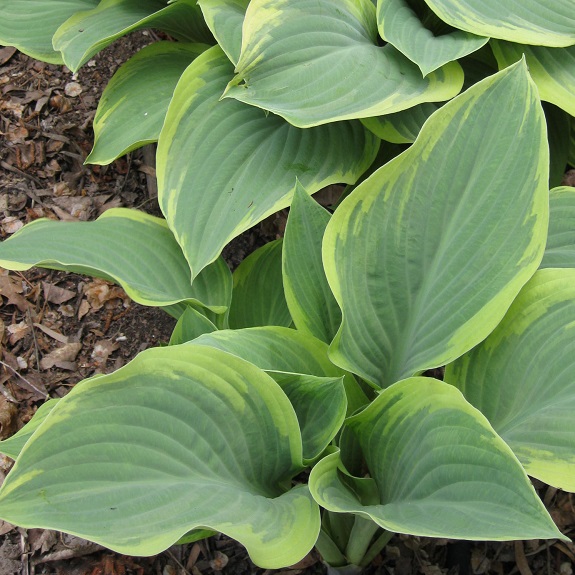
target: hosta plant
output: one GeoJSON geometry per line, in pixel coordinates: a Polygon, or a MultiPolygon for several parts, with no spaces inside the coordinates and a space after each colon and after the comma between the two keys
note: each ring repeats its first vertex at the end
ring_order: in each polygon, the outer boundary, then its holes
{"type": "Polygon", "coordinates": [[[95,145],[87,161],[104,164],[146,143],[157,141],[159,200],[165,219],[122,208],[110,210],[93,222],[33,221],[0,245],[0,266],[17,271],[39,266],[95,275],[119,283],[137,303],[161,307],[179,319],[168,347],[147,350],[117,372],[84,380],[63,399],[46,403],[27,426],[0,446],[16,462],[0,491],[0,517],[21,526],[62,529],[131,555],[153,555],[173,544],[223,532],[245,545],[255,563],[268,569],[294,564],[316,545],[327,565],[354,571],[369,563],[394,533],[479,540],[564,539],[535,492],[528,475],[571,492],[575,490],[575,190],[558,186],[567,163],[573,160],[572,109],[575,80],[575,19],[570,1],[464,0],[199,0],[68,0],[0,0],[0,40],[33,56],[76,69],[120,35],[149,25],[162,31],[165,39],[142,50],[119,69],[105,90],[94,121],[95,145]],[[291,205],[285,236],[255,251],[231,274],[220,253],[233,238],[274,212],[291,205]],[[351,184],[332,214],[310,196],[331,182],[351,184]],[[446,365],[444,381],[431,377],[428,370],[446,365]]]}

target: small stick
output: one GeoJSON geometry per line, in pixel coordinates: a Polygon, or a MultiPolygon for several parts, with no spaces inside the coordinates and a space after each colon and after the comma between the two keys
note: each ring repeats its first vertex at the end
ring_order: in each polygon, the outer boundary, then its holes
{"type": "Polygon", "coordinates": [[[47,398],[48,394],[42,391],[24,377],[16,370],[8,364],[1,360],[0,361],[0,365],[4,366],[4,367],[9,369],[9,370],[23,381],[32,389],[45,398],[47,398]]]}

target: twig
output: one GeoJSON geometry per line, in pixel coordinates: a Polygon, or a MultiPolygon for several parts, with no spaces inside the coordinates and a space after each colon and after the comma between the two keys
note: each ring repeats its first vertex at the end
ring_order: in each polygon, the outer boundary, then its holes
{"type": "Polygon", "coordinates": [[[191,575],[191,574],[186,568],[175,556],[168,548],[167,552],[171,559],[175,561],[182,570],[185,575],[191,575]]]}
{"type": "Polygon", "coordinates": [[[527,561],[522,541],[515,541],[514,543],[516,563],[521,575],[533,575],[527,561]]]}
{"type": "Polygon", "coordinates": [[[9,370],[23,381],[32,389],[42,396],[42,397],[47,398],[49,395],[38,388],[28,380],[24,377],[16,370],[8,364],[1,360],[0,361],[0,365],[4,366],[4,367],[9,369],[9,370]]]}
{"type": "Polygon", "coordinates": [[[37,178],[11,165],[4,161],[0,161],[0,166],[5,169],[21,176],[36,183],[41,187],[43,187],[43,183],[37,178]]]}

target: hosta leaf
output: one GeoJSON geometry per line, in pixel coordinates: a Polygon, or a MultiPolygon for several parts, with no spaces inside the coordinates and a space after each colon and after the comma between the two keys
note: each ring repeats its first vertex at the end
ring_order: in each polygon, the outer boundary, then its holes
{"type": "Polygon", "coordinates": [[[575,491],[575,420],[572,413],[575,408],[575,379],[572,372],[575,367],[575,269],[547,269],[538,271],[523,289],[496,330],[481,344],[447,368],[445,380],[457,386],[471,403],[483,412],[495,429],[512,449],[529,474],[547,483],[566,490],[575,491]]]}
{"type": "Polygon", "coordinates": [[[40,406],[30,421],[21,429],[11,437],[0,442],[0,452],[14,459],[16,459],[31,436],[45,419],[59,401],[58,399],[51,399],[40,406]]]}
{"type": "Polygon", "coordinates": [[[61,51],[65,63],[71,70],[76,71],[94,55],[120,37],[132,31],[144,28],[157,28],[169,33],[178,39],[197,42],[210,42],[210,34],[206,27],[200,10],[196,5],[196,0],[182,0],[166,6],[165,0],[101,0],[95,9],[75,14],[59,27],[54,36],[53,41],[54,48],[61,51]]]}
{"type": "Polygon", "coordinates": [[[26,226],[0,245],[0,266],[14,270],[26,270],[33,266],[39,266],[92,275],[114,281],[121,285],[133,300],[144,305],[164,306],[183,301],[207,306],[217,313],[223,313],[229,304],[231,278],[225,262],[218,260],[192,283],[185,258],[164,220],[138,211],[124,208],[115,208],[107,211],[94,222],[58,222],[45,219],[37,220],[26,226]]]}
{"type": "Polygon", "coordinates": [[[572,119],[565,111],[549,103],[544,103],[543,107],[546,116],[550,154],[550,166],[549,187],[553,188],[561,185],[565,172],[568,161],[570,133],[572,119]]]}
{"type": "Polygon", "coordinates": [[[331,342],[341,322],[341,312],[327,282],[322,262],[321,244],[325,229],[331,217],[328,211],[323,208],[306,193],[302,186],[297,184],[285,232],[283,254],[283,281],[286,301],[293,320],[298,330],[309,334],[327,343],[331,342]]]}
{"type": "Polygon", "coordinates": [[[575,120],[571,119],[571,123],[570,140],[569,148],[568,163],[573,167],[575,167],[575,120]]]}
{"type": "Polygon", "coordinates": [[[404,153],[377,171],[344,200],[328,224],[322,250],[328,281],[343,311],[343,322],[329,353],[335,363],[382,387],[425,369],[451,361],[484,339],[498,323],[518,292],[538,267],[545,246],[548,218],[548,152],[543,113],[533,84],[522,62],[481,82],[437,111],[425,124],[416,142],[404,153]]]}
{"type": "Polygon", "coordinates": [[[181,75],[194,58],[205,50],[206,45],[168,42],[158,42],[144,48],[119,68],[106,87],[100,99],[93,124],[95,145],[85,162],[93,164],[107,164],[128,152],[149,143],[157,141],[175,87],[181,75]]]}
{"type": "Polygon", "coordinates": [[[0,0],[0,45],[14,46],[24,53],[36,59],[60,65],[63,61],[60,53],[52,47],[52,38],[58,27],[77,11],[92,9],[98,5],[99,0],[52,0],[48,2],[44,0],[0,0]]]}
{"type": "Polygon", "coordinates": [[[375,9],[371,0],[252,0],[247,9],[243,30],[241,57],[236,67],[237,75],[226,91],[226,95],[279,114],[296,126],[307,127],[343,119],[367,117],[400,111],[423,102],[448,100],[459,92],[464,79],[458,63],[451,63],[424,78],[416,66],[391,45],[379,47],[375,9]]]}
{"type": "MultiPolygon", "coordinates": [[[[541,99],[552,103],[561,108],[571,115],[575,117],[575,45],[567,48],[549,48],[541,46],[528,46],[499,41],[492,41],[491,45],[500,67],[503,68],[517,61],[524,55],[527,61],[530,73],[538,88],[541,99]]],[[[575,36],[573,42],[575,44],[575,36]]]]}
{"type": "Polygon", "coordinates": [[[190,264],[194,276],[218,255],[229,241],[269,215],[290,204],[297,177],[311,194],[330,183],[355,182],[371,163],[377,152],[379,141],[358,122],[343,122],[308,130],[297,129],[277,116],[230,99],[220,101],[221,94],[233,72],[233,66],[217,46],[197,58],[184,73],[175,91],[159,141],[157,163],[160,205],[190,264]]]}
{"type": "Polygon", "coordinates": [[[550,191],[549,202],[550,206],[549,229],[546,248],[540,268],[575,268],[575,187],[561,186],[550,191]]]}
{"type": "Polygon", "coordinates": [[[476,34],[526,44],[562,47],[575,44],[575,14],[572,0],[514,0],[425,0],[428,5],[442,20],[454,27],[476,34]]]}
{"type": "Polygon", "coordinates": [[[346,394],[342,376],[338,378],[319,377],[310,375],[280,372],[269,372],[288,397],[293,406],[296,413],[302,434],[303,454],[304,460],[312,461],[320,455],[339,431],[345,419],[347,406],[346,394]]]}
{"type": "Polygon", "coordinates": [[[289,328],[268,326],[270,327],[249,328],[240,330],[223,330],[203,335],[194,340],[194,344],[214,347],[238,356],[269,372],[281,372],[311,375],[321,377],[344,377],[349,414],[366,404],[367,400],[354,378],[336,366],[328,359],[328,345],[311,336],[289,328]]]}
{"type": "Polygon", "coordinates": [[[440,381],[429,378],[411,378],[396,384],[382,392],[372,404],[358,415],[349,419],[347,423],[360,442],[372,479],[357,479],[347,476],[341,465],[338,452],[328,456],[315,466],[310,477],[310,490],[318,503],[330,511],[362,514],[390,531],[425,536],[483,540],[562,538],[512,451],[494,431],[485,417],[470,405],[456,389],[440,381]]]}
{"type": "Polygon", "coordinates": [[[423,103],[406,110],[387,115],[368,118],[364,118],[361,120],[364,125],[376,135],[383,140],[397,144],[410,143],[414,142],[422,127],[425,122],[441,105],[436,103],[423,103]]]}
{"type": "Polygon", "coordinates": [[[1,517],[20,525],[63,530],[97,542],[119,552],[134,555],[154,555],[167,548],[194,527],[222,531],[245,545],[255,563],[268,569],[292,564],[302,558],[314,545],[319,529],[319,511],[304,485],[285,492],[285,484],[301,469],[302,455],[301,437],[296,416],[286,396],[270,377],[247,362],[219,350],[189,345],[147,350],[118,372],[80,383],[55,408],[25,447],[0,491],[1,517]]]}
{"type": "Polygon", "coordinates": [[[238,62],[241,50],[242,34],[242,27],[246,10],[250,0],[198,0],[198,4],[201,9],[207,24],[219,45],[234,65],[238,62]]]}
{"type": "Polygon", "coordinates": [[[287,305],[282,282],[282,239],[267,243],[259,248],[247,257],[234,272],[233,277],[234,284],[229,316],[229,328],[236,329],[260,326],[273,325],[289,327],[293,322],[287,305]]]}
{"type": "Polygon", "coordinates": [[[456,60],[480,48],[488,42],[488,38],[474,35],[460,30],[455,30],[446,34],[436,35],[424,25],[407,0],[377,0],[377,10],[378,28],[381,36],[411,60],[417,64],[424,76],[437,69],[449,62],[456,60]]]}
{"type": "Polygon", "coordinates": [[[177,345],[191,341],[206,333],[210,333],[217,330],[217,327],[204,315],[192,307],[187,307],[178,319],[170,338],[169,345],[177,345]]]}

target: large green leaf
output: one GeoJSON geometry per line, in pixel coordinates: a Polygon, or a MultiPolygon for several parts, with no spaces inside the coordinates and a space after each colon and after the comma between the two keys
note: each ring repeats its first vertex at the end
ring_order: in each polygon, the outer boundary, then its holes
{"type": "Polygon", "coordinates": [[[325,229],[330,219],[330,214],[309,196],[300,184],[297,185],[290,211],[285,232],[283,254],[283,282],[287,304],[295,325],[298,330],[308,333],[327,343],[331,342],[341,322],[341,312],[327,282],[322,261],[321,244],[325,229]]]}
{"type": "Polygon", "coordinates": [[[145,28],[157,28],[167,32],[179,39],[196,42],[210,42],[210,33],[206,27],[200,10],[195,0],[180,0],[167,6],[165,0],[101,0],[95,9],[75,14],[59,27],[54,36],[53,41],[54,48],[61,51],[65,63],[71,70],[76,71],[94,55],[120,37],[134,30],[145,28]]]}
{"type": "Polygon", "coordinates": [[[307,127],[343,119],[360,118],[396,112],[423,102],[448,100],[459,92],[463,82],[463,74],[458,63],[451,63],[422,79],[420,69],[391,45],[379,47],[375,7],[370,0],[252,0],[248,7],[243,27],[242,50],[236,69],[237,75],[228,87],[225,95],[279,114],[296,126],[307,127]]]}
{"type": "Polygon", "coordinates": [[[214,347],[238,356],[269,372],[284,372],[290,374],[305,374],[321,377],[337,378],[344,376],[344,384],[347,396],[348,412],[352,413],[367,403],[367,398],[353,377],[336,366],[328,359],[328,345],[311,336],[289,328],[269,326],[270,327],[249,328],[238,330],[223,330],[203,335],[193,341],[194,344],[214,347]]]}
{"type": "Polygon", "coordinates": [[[575,269],[546,269],[538,271],[523,289],[496,330],[479,346],[446,368],[445,380],[460,388],[468,400],[485,414],[495,429],[512,449],[529,474],[547,483],[566,490],[575,491],[575,378],[573,374],[575,367],[575,269]]]}
{"type": "Polygon", "coordinates": [[[425,0],[431,9],[444,21],[454,27],[475,34],[526,44],[561,47],[569,46],[575,44],[575,13],[572,0],[491,0],[425,0]]]}
{"type": "Polygon", "coordinates": [[[230,99],[220,101],[221,94],[233,72],[233,66],[219,47],[214,47],[197,58],[184,73],[175,91],[159,140],[157,163],[160,204],[170,226],[189,261],[193,276],[216,257],[230,240],[274,212],[290,204],[297,177],[311,194],[330,183],[342,182],[353,183],[368,168],[377,152],[379,141],[358,122],[342,122],[309,130],[297,129],[277,116],[230,99]]]}
{"type": "Polygon", "coordinates": [[[52,37],[61,24],[78,11],[93,9],[98,5],[99,0],[0,0],[0,45],[14,46],[24,53],[36,59],[60,65],[63,61],[61,55],[52,45],[52,37]]]}
{"type": "Polygon", "coordinates": [[[180,316],[173,330],[170,338],[169,345],[177,345],[191,341],[206,333],[210,333],[217,330],[217,326],[204,315],[197,310],[188,306],[180,316]]]}
{"type": "Polygon", "coordinates": [[[198,4],[201,9],[207,24],[219,45],[234,65],[238,62],[241,50],[242,34],[242,27],[246,10],[250,0],[198,0],[198,4]]]}
{"type": "Polygon", "coordinates": [[[549,187],[552,188],[561,186],[568,162],[571,124],[573,120],[565,111],[550,103],[544,102],[543,105],[547,123],[548,137],[550,152],[550,164],[549,187]]]}
{"type": "Polygon", "coordinates": [[[381,36],[411,60],[417,64],[424,76],[437,69],[447,63],[458,59],[482,47],[490,39],[459,30],[455,30],[445,34],[436,34],[425,26],[418,15],[410,6],[408,0],[378,0],[377,7],[378,28],[381,36]]]}
{"type": "MultiPolygon", "coordinates": [[[[541,99],[552,103],[561,108],[571,115],[575,117],[575,45],[567,48],[549,48],[541,46],[528,46],[499,41],[492,41],[491,45],[500,67],[503,68],[517,61],[524,55],[527,61],[530,73],[538,88],[541,99]]],[[[573,42],[575,44],[575,36],[573,42]]]]}
{"type": "Polygon", "coordinates": [[[107,211],[94,222],[60,222],[43,219],[30,223],[0,245],[0,266],[14,270],[26,270],[33,266],[40,266],[97,276],[119,283],[134,301],[148,306],[165,306],[184,301],[209,307],[216,313],[223,313],[229,305],[231,294],[231,276],[225,263],[220,258],[192,283],[186,260],[164,220],[138,211],[124,208],[115,208],[107,211]]]}
{"type": "Polygon", "coordinates": [[[97,542],[122,553],[134,555],[154,555],[167,548],[190,530],[201,527],[223,532],[245,544],[255,564],[271,569],[299,561],[314,545],[319,529],[319,511],[305,485],[288,490],[291,478],[302,468],[302,444],[297,418],[286,396],[269,376],[247,362],[219,350],[187,345],[148,350],[117,372],[78,384],[54,409],[24,449],[0,491],[0,516],[18,525],[63,530],[97,542]]]}
{"type": "Polygon", "coordinates": [[[270,371],[269,373],[280,386],[289,399],[296,413],[301,431],[304,461],[311,462],[322,454],[325,449],[340,430],[346,416],[347,406],[347,400],[343,377],[319,377],[311,375],[270,371]]]}
{"type": "Polygon", "coordinates": [[[15,434],[7,439],[0,441],[0,452],[15,460],[18,457],[24,446],[34,432],[46,418],[60,399],[51,399],[40,406],[30,421],[21,429],[15,434]]]}
{"type": "Polygon", "coordinates": [[[338,452],[326,457],[312,469],[309,485],[313,496],[320,505],[332,512],[358,513],[390,531],[425,536],[484,540],[536,539],[564,538],[557,529],[512,451],[494,431],[485,417],[468,403],[458,390],[447,384],[430,378],[411,378],[398,383],[387,389],[364,411],[348,420],[347,424],[361,445],[371,477],[367,479],[351,478],[341,464],[338,452]]]}
{"type": "Polygon", "coordinates": [[[233,329],[272,325],[289,327],[293,322],[286,301],[282,280],[282,250],[283,240],[279,239],[268,243],[256,250],[245,259],[233,273],[233,290],[229,316],[229,327],[233,329]]]}
{"type": "Polygon", "coordinates": [[[550,191],[549,201],[550,207],[549,230],[546,248],[540,268],[575,268],[575,187],[561,186],[550,191]]]}
{"type": "Polygon", "coordinates": [[[134,149],[157,140],[159,136],[174,89],[181,75],[194,58],[206,49],[206,45],[168,42],[158,42],[144,48],[119,68],[106,87],[100,99],[93,124],[94,132],[94,146],[85,163],[106,164],[134,149]]]}
{"type": "Polygon", "coordinates": [[[333,361],[382,388],[424,369],[450,362],[484,339],[498,323],[518,292],[537,268],[543,255],[548,221],[548,152],[544,116],[533,84],[522,62],[475,85],[430,116],[413,146],[377,171],[344,200],[328,224],[322,250],[327,278],[343,312],[343,322],[330,351],[333,361]]]}

